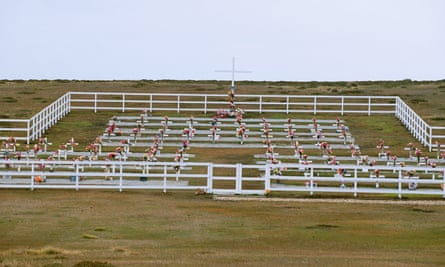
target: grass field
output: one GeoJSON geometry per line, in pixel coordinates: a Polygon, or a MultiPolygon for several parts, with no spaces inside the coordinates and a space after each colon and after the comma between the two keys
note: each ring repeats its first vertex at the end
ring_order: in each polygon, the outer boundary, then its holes
{"type": "Polygon", "coordinates": [[[2,234],[0,245],[0,266],[71,266],[81,261],[94,261],[107,262],[116,266],[147,266],[151,265],[170,266],[395,266],[443,266],[445,259],[442,254],[445,247],[445,206],[334,203],[252,202],[215,201],[208,196],[197,196],[182,192],[159,193],[138,191],[125,192],[41,190],[33,192],[22,190],[1,190],[2,195],[0,230],[2,234]]]}
{"type": "MultiPolygon", "coordinates": [[[[89,191],[33,190],[0,190],[0,266],[158,266],[428,266],[445,266],[445,205],[439,200],[437,205],[420,202],[415,204],[332,203],[314,202],[230,201],[217,201],[210,195],[196,195],[192,192],[126,191],[122,192],[93,190],[89,191]]],[[[229,86],[228,82],[208,81],[204,82],[190,81],[55,81],[0,81],[0,118],[28,118],[67,91],[185,92],[204,93],[224,93],[229,86]]],[[[445,81],[430,82],[399,81],[395,82],[296,83],[240,82],[237,88],[239,93],[255,93],[366,95],[399,95],[432,125],[444,125],[443,108],[445,97],[445,81]]],[[[399,153],[407,143],[415,141],[396,119],[390,116],[362,117],[347,115],[346,119],[360,146],[375,154],[375,142],[381,137],[399,153]]],[[[104,113],[90,114],[88,120],[78,120],[86,116],[81,112],[73,112],[48,132],[49,138],[57,143],[75,134],[82,143],[101,132],[111,114],[104,113]]],[[[203,149],[197,159],[218,160],[210,149],[203,149]]],[[[299,196],[284,196],[293,199],[299,196]]]]}

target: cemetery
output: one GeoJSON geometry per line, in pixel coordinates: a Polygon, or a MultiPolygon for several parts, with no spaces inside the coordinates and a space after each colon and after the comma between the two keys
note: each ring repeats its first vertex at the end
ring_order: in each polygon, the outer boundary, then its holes
{"type": "Polygon", "coordinates": [[[335,192],[355,197],[364,194],[379,194],[393,196],[413,195],[444,196],[443,162],[445,155],[440,147],[440,135],[433,133],[443,130],[438,127],[425,128],[423,120],[398,97],[293,96],[263,95],[234,95],[234,91],[229,91],[228,95],[105,93],[68,93],[25,122],[26,126],[6,130],[26,133],[3,137],[0,188],[21,188],[110,189],[122,190],[135,189],[176,190],[195,190],[206,193],[224,194],[268,195],[272,192],[298,192],[309,195],[335,192]],[[427,149],[436,150],[437,158],[422,156],[421,148],[416,148],[407,143],[406,155],[391,154],[391,147],[382,139],[376,141],[375,154],[362,154],[347,122],[342,119],[342,115],[348,113],[362,113],[366,116],[393,113],[427,149]],[[43,133],[74,109],[82,109],[97,112],[104,110],[116,110],[116,114],[110,117],[101,134],[91,137],[91,143],[85,147],[79,147],[73,136],[55,150],[46,149],[51,143],[43,133]],[[228,164],[195,160],[200,148],[213,149],[214,153],[223,150],[232,150],[235,158],[237,149],[252,151],[250,164],[243,164],[241,160],[228,164]],[[316,115],[325,113],[332,114],[332,119],[318,119],[316,115]],[[312,118],[301,119],[308,112],[312,118]],[[18,145],[20,139],[25,145],[18,145]]]}

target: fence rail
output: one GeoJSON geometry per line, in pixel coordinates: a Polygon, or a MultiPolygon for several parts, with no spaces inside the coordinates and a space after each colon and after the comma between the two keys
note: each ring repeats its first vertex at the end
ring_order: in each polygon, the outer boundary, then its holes
{"type": "Polygon", "coordinates": [[[419,167],[380,166],[342,165],[331,166],[322,164],[289,164],[286,171],[280,175],[274,175],[274,170],[277,166],[269,164],[259,165],[195,163],[154,162],[134,161],[66,161],[20,160],[0,160],[0,188],[24,188],[33,190],[40,188],[63,189],[110,189],[122,191],[134,189],[157,190],[202,190],[208,193],[223,194],[268,194],[272,192],[292,192],[312,195],[317,194],[332,193],[350,195],[354,197],[365,194],[385,195],[389,197],[396,195],[400,198],[406,195],[445,196],[443,168],[419,167]],[[371,175],[375,169],[379,169],[379,175],[371,175]],[[337,170],[342,170],[341,175],[337,170]]]}
{"type": "MultiPolygon", "coordinates": [[[[242,107],[246,112],[265,113],[275,112],[288,114],[293,113],[310,113],[314,114],[323,113],[337,113],[342,115],[348,113],[360,113],[369,115],[374,114],[394,114],[397,97],[391,96],[309,96],[287,95],[252,95],[244,94],[236,96],[236,104],[242,107]]],[[[216,94],[174,94],[148,93],[144,94],[140,93],[103,93],[71,92],[71,97],[72,109],[79,109],[92,110],[95,112],[102,110],[114,110],[122,112],[131,111],[139,111],[144,108],[150,111],[175,111],[179,113],[186,111],[193,111],[206,113],[211,112],[215,112],[223,108],[228,106],[226,95],[216,94]]]]}
{"type": "MultiPolygon", "coordinates": [[[[0,139],[4,140],[13,135],[16,139],[25,141],[29,144],[42,136],[48,128],[55,124],[72,110],[90,110],[96,112],[106,110],[113,110],[121,112],[141,111],[143,109],[150,111],[201,112],[205,114],[223,109],[228,106],[226,95],[218,94],[195,94],[125,93],[85,92],[68,92],[28,120],[0,119],[0,139]]],[[[445,141],[445,127],[430,126],[405,103],[400,97],[394,96],[321,96],[277,95],[247,95],[237,95],[236,104],[247,112],[258,113],[283,113],[287,114],[306,113],[312,114],[333,113],[342,115],[347,114],[363,114],[368,116],[378,114],[394,114],[406,127],[411,134],[431,151],[440,149],[439,144],[445,141]]]]}

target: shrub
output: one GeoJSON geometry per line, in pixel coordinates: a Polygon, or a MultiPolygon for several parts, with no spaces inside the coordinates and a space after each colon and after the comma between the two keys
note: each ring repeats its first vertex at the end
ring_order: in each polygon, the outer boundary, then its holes
{"type": "Polygon", "coordinates": [[[16,93],[21,94],[27,95],[34,94],[37,92],[33,91],[20,91],[16,93]]]}
{"type": "Polygon", "coordinates": [[[92,261],[82,261],[72,266],[75,267],[113,267],[115,266],[111,264],[106,262],[92,261]]]}
{"type": "Polygon", "coordinates": [[[12,97],[3,97],[3,102],[10,103],[14,103],[18,102],[18,100],[12,97]]]}
{"type": "Polygon", "coordinates": [[[99,238],[95,235],[89,234],[83,234],[83,236],[82,234],[83,238],[88,239],[95,239],[99,238]]]}

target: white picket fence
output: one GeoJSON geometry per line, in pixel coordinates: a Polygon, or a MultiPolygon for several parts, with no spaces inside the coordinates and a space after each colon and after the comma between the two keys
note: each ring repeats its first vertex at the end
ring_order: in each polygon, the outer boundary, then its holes
{"type": "MultiPolygon", "coordinates": [[[[323,113],[334,113],[342,115],[346,113],[360,113],[369,115],[374,114],[394,113],[397,97],[391,96],[313,96],[291,95],[254,95],[242,94],[236,96],[236,104],[247,112],[260,113],[310,113],[314,114],[323,113]]],[[[72,109],[84,109],[97,111],[102,110],[112,110],[124,112],[129,111],[141,111],[141,109],[146,108],[150,111],[175,111],[179,113],[186,111],[202,112],[203,113],[214,112],[228,106],[227,99],[227,95],[215,94],[173,94],[151,93],[107,93],[71,92],[72,97],[71,100],[72,109]]]]}
{"type": "Polygon", "coordinates": [[[276,167],[284,167],[269,164],[259,165],[196,163],[153,162],[135,161],[55,161],[33,160],[0,160],[0,188],[53,189],[108,189],[121,191],[134,189],[159,190],[166,192],[170,190],[201,190],[208,193],[221,194],[256,194],[261,195],[276,192],[292,192],[310,195],[326,193],[333,193],[347,196],[351,195],[355,197],[367,194],[401,197],[411,195],[438,196],[445,197],[445,190],[443,186],[445,182],[443,175],[444,168],[385,166],[342,165],[308,164],[288,164],[280,176],[273,174],[276,167]],[[343,175],[338,175],[338,169],[343,169],[343,175]],[[379,175],[373,175],[375,169],[379,169],[379,175]],[[409,172],[413,173],[415,169],[415,175],[407,176],[409,172]],[[179,172],[174,168],[179,166],[179,172]]]}
{"type": "Polygon", "coordinates": [[[402,123],[408,130],[420,143],[424,145],[428,148],[430,152],[434,149],[438,149],[437,142],[444,144],[445,134],[445,127],[441,126],[431,126],[427,123],[410,107],[400,98],[398,97],[396,101],[396,106],[395,115],[402,123]]]}
{"type": "MultiPolygon", "coordinates": [[[[90,110],[96,112],[106,110],[112,110],[119,112],[141,111],[146,108],[149,112],[158,111],[197,112],[204,113],[215,112],[228,106],[226,95],[216,94],[180,94],[120,93],[92,92],[69,92],[52,103],[30,119],[0,119],[0,139],[6,140],[10,135],[29,144],[42,136],[46,130],[55,124],[72,110],[90,110]]],[[[237,95],[236,104],[247,112],[256,113],[283,113],[287,114],[304,113],[314,114],[331,113],[342,115],[351,113],[368,115],[385,114],[393,114],[403,123],[413,136],[431,151],[438,148],[436,142],[445,143],[445,127],[430,126],[418,115],[398,96],[317,96],[279,95],[237,95]]]]}
{"type": "Polygon", "coordinates": [[[0,119],[0,139],[5,140],[11,136],[12,136],[18,141],[24,141],[29,145],[31,141],[34,141],[41,137],[49,128],[53,126],[61,119],[69,113],[71,105],[70,101],[71,93],[67,93],[62,96],[29,119],[0,119]]]}

